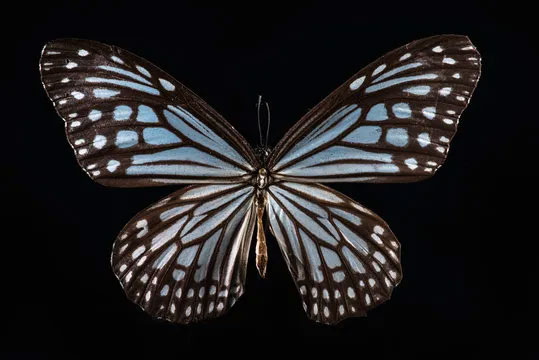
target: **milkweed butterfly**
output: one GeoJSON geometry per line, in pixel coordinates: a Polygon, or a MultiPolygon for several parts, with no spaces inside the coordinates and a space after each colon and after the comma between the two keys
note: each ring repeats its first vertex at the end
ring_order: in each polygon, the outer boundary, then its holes
{"type": "Polygon", "coordinates": [[[433,175],[444,162],[460,116],[470,100],[480,75],[480,55],[466,36],[440,35],[412,42],[385,55],[358,72],[299,120],[272,150],[265,145],[256,153],[241,135],[219,114],[182,84],[149,62],[117,47],[86,40],[66,39],[50,42],[44,47],[40,62],[42,82],[58,113],[65,120],[66,134],[80,165],[92,179],[105,186],[130,187],[193,184],[175,192],[137,214],[121,231],[113,246],[112,267],[128,297],[153,316],[179,323],[186,323],[219,316],[227,312],[244,292],[248,255],[254,230],[257,226],[256,263],[260,274],[264,277],[267,257],[262,215],[266,212],[272,234],[276,238],[309,317],[321,323],[334,324],[348,317],[364,316],[368,310],[387,300],[401,279],[400,244],[385,222],[371,211],[340,193],[320,184],[334,182],[409,182],[423,180],[433,175]]]}

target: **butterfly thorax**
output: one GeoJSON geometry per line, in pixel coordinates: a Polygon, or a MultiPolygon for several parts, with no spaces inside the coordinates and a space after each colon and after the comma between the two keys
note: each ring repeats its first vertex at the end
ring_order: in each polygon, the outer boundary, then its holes
{"type": "Polygon", "coordinates": [[[264,168],[260,168],[262,169],[259,169],[256,180],[256,184],[257,188],[262,190],[263,189],[268,185],[269,180],[269,176],[268,171],[264,168]]]}

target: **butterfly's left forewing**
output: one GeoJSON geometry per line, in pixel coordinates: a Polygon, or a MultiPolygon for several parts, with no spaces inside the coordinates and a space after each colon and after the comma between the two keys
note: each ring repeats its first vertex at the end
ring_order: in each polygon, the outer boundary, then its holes
{"type": "Polygon", "coordinates": [[[312,319],[319,322],[330,324],[336,323],[348,317],[364,316],[369,309],[389,299],[393,289],[401,281],[400,245],[385,222],[369,210],[343,195],[322,185],[281,182],[269,186],[267,208],[271,231],[277,239],[292,276],[301,295],[306,313],[312,319]]]}
{"type": "Polygon", "coordinates": [[[189,186],[174,193],[136,215],[123,229],[114,244],[112,258],[113,269],[129,299],[138,304],[147,312],[156,317],[179,323],[188,323],[222,315],[232,307],[244,290],[248,253],[253,233],[255,217],[254,198],[254,189],[251,185],[223,184],[189,186]]]}
{"type": "Polygon", "coordinates": [[[70,39],[52,41],[44,47],[40,62],[40,70],[43,84],[58,113],[65,121],[67,138],[73,149],[80,165],[92,179],[104,185],[125,187],[162,185],[172,183],[237,182],[245,180],[256,166],[257,161],[251,148],[241,135],[222,117],[207,104],[183,85],[153,64],[125,50],[93,41],[70,39]]]}

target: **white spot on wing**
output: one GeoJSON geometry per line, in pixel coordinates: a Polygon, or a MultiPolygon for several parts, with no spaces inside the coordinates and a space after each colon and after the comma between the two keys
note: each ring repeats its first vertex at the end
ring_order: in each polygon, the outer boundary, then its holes
{"type": "Polygon", "coordinates": [[[113,172],[117,169],[120,164],[120,162],[116,160],[110,160],[107,164],[107,170],[112,173],[113,172]]]}
{"type": "Polygon", "coordinates": [[[171,91],[175,90],[175,86],[170,82],[167,80],[160,78],[159,77],[159,81],[165,90],[170,91],[171,91]]]}
{"type": "Polygon", "coordinates": [[[378,74],[383,71],[386,67],[386,64],[381,64],[383,65],[380,65],[373,71],[372,76],[374,76],[378,74]]]}
{"type": "Polygon", "coordinates": [[[111,56],[111,59],[115,62],[120,64],[124,64],[124,61],[118,57],[116,56],[111,56]]]}
{"type": "Polygon", "coordinates": [[[362,76],[352,82],[349,86],[350,89],[353,90],[357,90],[363,83],[365,79],[365,76],[362,76]]]}
{"type": "Polygon", "coordinates": [[[452,65],[456,63],[456,61],[452,58],[448,57],[444,57],[443,61],[442,61],[443,63],[452,65]]]}
{"type": "Polygon", "coordinates": [[[431,120],[435,117],[436,113],[436,109],[433,107],[427,107],[422,110],[423,115],[428,119],[431,120]]]}
{"type": "Polygon", "coordinates": [[[437,53],[441,53],[443,50],[444,49],[440,46],[435,46],[437,47],[432,48],[432,51],[437,53]]]}
{"type": "Polygon", "coordinates": [[[139,72],[146,76],[150,78],[151,76],[151,75],[148,70],[141,66],[137,65],[136,68],[139,72]]]}
{"type": "Polygon", "coordinates": [[[410,159],[406,159],[404,162],[411,170],[415,170],[418,166],[417,164],[417,160],[414,158],[408,158],[410,159]]]}
{"type": "Polygon", "coordinates": [[[399,60],[402,61],[408,59],[411,55],[411,53],[407,53],[403,55],[402,55],[399,60]]]}

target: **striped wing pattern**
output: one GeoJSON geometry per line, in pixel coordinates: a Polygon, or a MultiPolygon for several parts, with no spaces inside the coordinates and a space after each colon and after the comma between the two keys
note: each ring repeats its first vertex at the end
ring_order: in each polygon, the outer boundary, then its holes
{"type": "Polygon", "coordinates": [[[343,195],[322,185],[312,183],[308,184],[283,182],[269,186],[267,208],[271,231],[278,241],[283,255],[302,298],[305,311],[311,319],[321,323],[334,324],[348,317],[365,316],[367,310],[389,299],[393,289],[401,281],[400,248],[399,243],[385,222],[369,210],[343,195]]]}
{"type": "Polygon", "coordinates": [[[480,55],[466,36],[442,35],[416,41],[387,54],[357,73],[301,119],[277,145],[265,164],[261,164],[248,143],[228,122],[187,88],[148,61],[119,48],[85,40],[68,39],[53,41],[44,47],[40,62],[42,82],[59,115],[64,119],[67,137],[80,165],[92,179],[104,185],[121,187],[154,186],[175,183],[193,183],[140,212],[124,228],[114,243],[112,258],[113,269],[128,297],[153,316],[179,323],[187,323],[219,316],[228,311],[244,291],[248,255],[257,214],[257,203],[264,194],[270,228],[276,239],[300,294],[308,316],[317,322],[334,324],[348,317],[364,316],[369,309],[389,299],[393,289],[401,281],[400,245],[386,223],[372,212],[345,196],[316,182],[397,182],[416,181],[432,176],[445,160],[461,114],[469,102],[480,75],[480,55]],[[256,189],[253,184],[261,167],[268,170],[271,181],[268,187],[256,189]]]}
{"type": "Polygon", "coordinates": [[[149,62],[120,48],[86,40],[65,39],[51,42],[44,47],[40,62],[40,70],[44,87],[59,114],[65,121],[67,137],[81,166],[91,178],[104,185],[125,187],[162,185],[171,183],[230,182],[243,181],[258,162],[247,142],[232,126],[208,105],[179,82],[149,62]]]}
{"type": "Polygon", "coordinates": [[[306,115],[293,127],[276,147],[267,167],[276,178],[307,182],[402,182],[417,181],[432,176],[445,160],[451,140],[455,134],[460,116],[470,100],[480,75],[480,55],[467,37],[454,35],[442,35],[416,41],[391,52],[366,67],[346,82],[306,115]]]}
{"type": "Polygon", "coordinates": [[[112,258],[113,269],[129,299],[138,304],[147,312],[156,317],[179,323],[186,323],[219,316],[227,312],[243,293],[247,260],[255,219],[253,201],[254,188],[249,185],[226,184],[206,185],[201,184],[185,187],[139,213],[123,229],[114,244],[112,258]]]}

